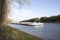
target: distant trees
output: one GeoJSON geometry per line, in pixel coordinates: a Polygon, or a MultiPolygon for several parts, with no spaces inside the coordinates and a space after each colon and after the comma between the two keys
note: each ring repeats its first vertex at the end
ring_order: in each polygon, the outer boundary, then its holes
{"type": "Polygon", "coordinates": [[[60,15],[56,16],[47,17],[35,18],[30,19],[21,21],[22,22],[44,22],[48,23],[53,22],[60,22],[60,15]]]}
{"type": "Polygon", "coordinates": [[[48,17],[42,17],[40,18],[40,22],[60,22],[60,15],[56,16],[54,16],[48,17]]]}
{"type": "Polygon", "coordinates": [[[34,18],[30,19],[21,21],[22,22],[39,22],[39,18],[34,18]]]}

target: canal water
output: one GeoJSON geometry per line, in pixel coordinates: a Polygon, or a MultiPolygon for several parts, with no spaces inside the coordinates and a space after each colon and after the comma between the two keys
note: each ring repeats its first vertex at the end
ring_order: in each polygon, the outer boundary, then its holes
{"type": "Polygon", "coordinates": [[[56,23],[42,23],[38,26],[33,26],[21,25],[11,24],[7,24],[10,26],[18,29],[23,31],[32,35],[34,35],[38,37],[43,38],[45,40],[60,40],[60,24],[56,23]]]}

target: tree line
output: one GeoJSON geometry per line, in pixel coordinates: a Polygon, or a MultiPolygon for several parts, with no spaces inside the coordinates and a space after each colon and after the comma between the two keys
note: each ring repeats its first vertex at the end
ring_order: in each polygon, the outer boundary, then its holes
{"type": "Polygon", "coordinates": [[[47,22],[48,23],[53,22],[57,22],[58,23],[59,22],[60,24],[60,15],[56,15],[58,16],[53,16],[47,17],[35,18],[30,19],[21,21],[22,22],[47,22]]]}
{"type": "Polygon", "coordinates": [[[54,16],[48,17],[41,17],[39,21],[42,22],[60,22],[60,15],[56,16],[54,16]]]}

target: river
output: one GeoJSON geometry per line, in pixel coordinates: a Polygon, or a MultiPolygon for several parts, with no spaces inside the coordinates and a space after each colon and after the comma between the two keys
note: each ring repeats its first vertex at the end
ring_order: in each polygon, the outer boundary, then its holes
{"type": "Polygon", "coordinates": [[[42,23],[41,25],[37,26],[33,26],[21,25],[11,24],[7,24],[10,26],[18,29],[23,31],[32,35],[34,35],[38,37],[43,38],[45,40],[60,40],[60,24],[56,23],[42,23]]]}

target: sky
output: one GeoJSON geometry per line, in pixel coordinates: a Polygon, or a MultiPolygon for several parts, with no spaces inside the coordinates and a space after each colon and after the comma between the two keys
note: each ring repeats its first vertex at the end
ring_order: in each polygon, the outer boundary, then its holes
{"type": "Polygon", "coordinates": [[[46,16],[49,17],[50,16],[59,15],[60,13],[60,0],[30,0],[30,3],[29,4],[24,6],[21,8],[20,9],[18,4],[14,2],[14,4],[15,5],[11,6],[11,10],[9,16],[8,15],[9,18],[14,20],[17,21],[26,20],[32,18],[38,17],[38,18],[46,16]]]}

